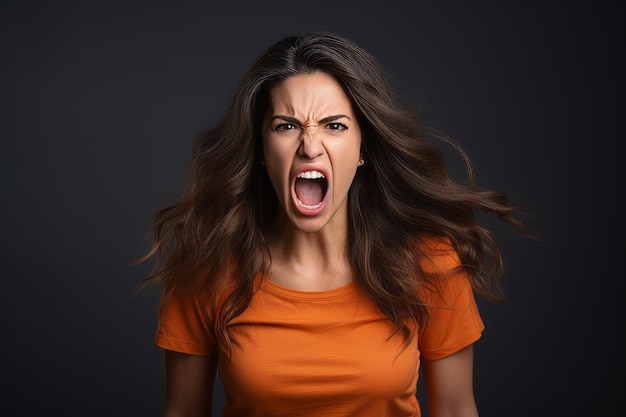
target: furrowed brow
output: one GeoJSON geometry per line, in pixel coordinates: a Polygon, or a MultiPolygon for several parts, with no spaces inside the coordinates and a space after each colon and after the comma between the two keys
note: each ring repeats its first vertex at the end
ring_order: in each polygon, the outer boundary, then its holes
{"type": "Polygon", "coordinates": [[[297,119],[293,117],[282,115],[277,115],[273,117],[272,116],[272,120],[278,119],[298,126],[302,126],[302,123],[297,119]]]}
{"type": "MultiPolygon", "coordinates": [[[[298,126],[302,126],[302,122],[297,119],[296,118],[284,115],[276,115],[272,117],[272,120],[278,119],[298,126]]],[[[349,116],[341,114],[333,115],[322,118],[319,122],[319,124],[323,124],[330,123],[334,121],[339,119],[344,118],[351,120],[349,116]]]]}
{"type": "Polygon", "coordinates": [[[350,119],[351,118],[345,115],[340,114],[338,115],[332,115],[324,118],[319,121],[320,124],[324,124],[329,123],[342,118],[347,118],[349,121],[350,119]]]}

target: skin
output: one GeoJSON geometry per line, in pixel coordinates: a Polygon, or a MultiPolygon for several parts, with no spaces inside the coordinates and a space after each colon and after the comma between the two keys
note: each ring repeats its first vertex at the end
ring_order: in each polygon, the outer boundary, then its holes
{"type": "Polygon", "coordinates": [[[288,288],[305,291],[321,291],[339,287],[348,283],[353,279],[345,253],[348,230],[347,195],[355,175],[361,155],[361,131],[350,102],[340,86],[332,77],[323,72],[300,75],[289,78],[270,92],[270,107],[264,119],[262,135],[265,167],[279,199],[280,209],[269,240],[272,262],[268,278],[288,288]],[[299,203],[294,189],[295,177],[300,171],[317,171],[323,173],[328,183],[328,188],[322,206],[316,210],[303,209],[299,203]]]}
{"type": "Polygon", "coordinates": [[[428,413],[429,417],[479,417],[473,393],[473,344],[469,346],[447,357],[436,360],[429,360],[422,358],[421,369],[426,392],[428,413]]]}
{"type": "MultiPolygon", "coordinates": [[[[346,285],[354,279],[346,254],[346,244],[348,232],[347,196],[361,157],[361,131],[350,102],[338,83],[330,76],[323,72],[290,77],[270,92],[271,105],[265,117],[262,129],[264,164],[278,197],[280,207],[272,234],[268,238],[272,262],[268,278],[282,286],[301,291],[324,291],[346,285]],[[322,172],[328,181],[328,189],[321,205],[316,209],[304,208],[298,203],[294,188],[295,176],[303,170],[322,172]]],[[[198,356],[165,351],[166,395],[163,417],[194,417],[211,415],[211,399],[218,357],[198,356]]],[[[473,351],[470,346],[439,361],[422,359],[422,372],[427,393],[428,411],[431,417],[477,417],[472,381],[473,351]]]]}
{"type": "Polygon", "coordinates": [[[162,413],[162,417],[189,417],[212,416],[212,396],[217,365],[217,354],[210,356],[190,355],[169,350],[165,350],[165,379],[166,383],[164,407],[162,413]]]}

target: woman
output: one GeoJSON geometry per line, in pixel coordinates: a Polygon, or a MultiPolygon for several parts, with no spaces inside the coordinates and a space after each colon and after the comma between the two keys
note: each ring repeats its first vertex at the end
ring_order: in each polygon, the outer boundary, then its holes
{"type": "Polygon", "coordinates": [[[524,226],[512,216],[505,194],[476,187],[468,160],[468,184],[456,183],[448,177],[441,153],[428,140],[437,137],[453,143],[423,125],[414,111],[400,103],[375,59],[351,40],[329,33],[315,33],[281,39],[261,54],[243,77],[223,118],[211,129],[198,136],[182,194],[177,203],[160,211],[154,223],[154,247],[146,258],[156,255],[158,263],[143,285],[161,283],[163,292],[156,343],[165,350],[166,394],[163,416],[210,416],[214,376],[218,369],[227,397],[223,416],[421,416],[416,394],[418,375],[422,370],[429,416],[477,416],[472,385],[472,346],[484,328],[473,297],[475,292],[494,300],[503,300],[498,285],[503,266],[496,242],[474,217],[477,210],[490,212],[517,228],[524,226]]]}

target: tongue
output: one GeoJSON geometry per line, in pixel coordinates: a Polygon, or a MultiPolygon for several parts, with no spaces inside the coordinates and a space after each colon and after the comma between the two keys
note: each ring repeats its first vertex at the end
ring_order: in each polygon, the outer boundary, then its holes
{"type": "Polygon", "coordinates": [[[302,203],[308,206],[315,206],[319,204],[322,200],[324,195],[324,180],[297,179],[295,185],[295,191],[298,198],[302,203]]]}

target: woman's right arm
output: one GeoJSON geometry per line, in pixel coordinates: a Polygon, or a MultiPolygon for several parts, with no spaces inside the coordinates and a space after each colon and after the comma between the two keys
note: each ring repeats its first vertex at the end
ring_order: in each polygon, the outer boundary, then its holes
{"type": "Polygon", "coordinates": [[[165,350],[165,377],[166,383],[165,400],[162,417],[210,417],[212,412],[212,399],[217,363],[217,353],[210,356],[190,355],[169,350],[165,350]]]}

